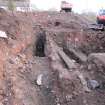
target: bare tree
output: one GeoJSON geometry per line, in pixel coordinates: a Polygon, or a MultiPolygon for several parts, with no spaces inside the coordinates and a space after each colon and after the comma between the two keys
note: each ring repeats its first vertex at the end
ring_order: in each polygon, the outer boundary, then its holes
{"type": "Polygon", "coordinates": [[[15,4],[15,0],[8,0],[8,8],[10,11],[14,11],[16,8],[15,4]]]}

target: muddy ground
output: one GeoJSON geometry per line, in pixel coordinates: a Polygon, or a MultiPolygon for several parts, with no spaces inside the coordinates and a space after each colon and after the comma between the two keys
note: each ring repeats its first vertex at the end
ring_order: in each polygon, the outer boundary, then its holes
{"type": "MultiPolygon", "coordinates": [[[[105,49],[104,43],[105,43],[105,31],[98,31],[90,30],[86,27],[92,22],[78,14],[72,13],[45,12],[26,13],[14,12],[8,12],[1,9],[0,12],[0,30],[6,32],[8,38],[0,38],[0,105],[105,105],[105,84],[104,77],[105,79],[104,70],[104,60],[101,64],[97,59],[94,61],[90,54],[95,53],[104,53],[105,49]],[[74,50],[78,52],[76,56],[74,51],[71,53],[67,50],[70,48],[76,49],[74,50]],[[87,60],[83,59],[83,56],[86,56],[87,60]],[[91,82],[94,79],[95,83],[91,82]]],[[[102,59],[105,59],[103,55],[102,59]]]]}

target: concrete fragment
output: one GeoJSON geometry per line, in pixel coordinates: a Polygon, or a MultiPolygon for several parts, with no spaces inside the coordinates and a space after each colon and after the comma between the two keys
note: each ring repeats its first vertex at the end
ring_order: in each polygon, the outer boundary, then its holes
{"type": "Polygon", "coordinates": [[[0,37],[3,38],[8,38],[7,34],[3,31],[0,31],[0,37]]]}
{"type": "Polygon", "coordinates": [[[88,83],[88,87],[91,89],[95,89],[100,87],[100,83],[99,85],[98,81],[94,80],[88,80],[87,83],[88,83]]]}
{"type": "Polygon", "coordinates": [[[42,82],[43,74],[42,74],[38,75],[38,76],[36,81],[37,85],[41,86],[42,84],[42,82]]]}

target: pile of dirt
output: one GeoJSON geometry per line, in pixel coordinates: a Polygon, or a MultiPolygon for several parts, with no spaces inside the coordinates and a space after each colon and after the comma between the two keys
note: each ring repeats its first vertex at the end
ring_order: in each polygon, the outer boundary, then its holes
{"type": "Polygon", "coordinates": [[[81,49],[84,53],[89,54],[94,52],[95,53],[101,52],[99,53],[104,52],[105,52],[105,32],[97,31],[96,31],[89,30],[85,31],[85,43],[81,46],[80,50],[81,49]]]}
{"type": "Polygon", "coordinates": [[[30,15],[32,20],[34,23],[35,24],[41,25],[41,26],[53,28],[56,27],[64,28],[73,29],[79,29],[83,28],[82,29],[87,27],[87,25],[91,22],[85,18],[82,17],[81,19],[81,15],[73,13],[69,13],[65,14],[66,13],[52,12],[47,11],[45,12],[36,12],[28,14],[29,15],[30,15]],[[58,25],[55,24],[58,23],[58,25]]]}
{"type": "MultiPolygon", "coordinates": [[[[4,9],[0,9],[0,31],[5,32],[7,36],[8,37],[4,38],[0,37],[0,103],[1,105],[8,104],[12,105],[20,103],[19,102],[19,101],[15,103],[15,102],[13,98],[14,97],[19,93],[16,93],[13,91],[17,89],[12,87],[20,81],[14,82],[12,81],[17,80],[17,75],[16,71],[11,71],[16,69],[15,68],[17,67],[17,65],[10,65],[15,63],[14,62],[20,66],[20,63],[21,61],[18,62],[17,58],[15,59],[16,56],[21,53],[25,51],[29,46],[32,47],[33,45],[32,40],[36,40],[32,37],[34,37],[34,32],[32,27],[32,23],[29,19],[29,17],[27,17],[23,14],[17,15],[17,13],[15,13],[3,10],[4,9]],[[12,76],[15,75],[14,77],[12,76]],[[19,63],[16,63],[17,62],[19,63]]],[[[26,55],[31,57],[32,57],[32,51],[29,51],[31,52],[26,55]]],[[[22,57],[25,59],[27,58],[22,57]]]]}

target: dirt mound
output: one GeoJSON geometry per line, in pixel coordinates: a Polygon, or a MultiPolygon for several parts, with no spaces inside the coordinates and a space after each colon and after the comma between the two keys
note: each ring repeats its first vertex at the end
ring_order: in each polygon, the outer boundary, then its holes
{"type": "Polygon", "coordinates": [[[105,44],[104,46],[105,42],[105,37],[104,32],[98,31],[87,30],[86,32],[85,30],[85,37],[84,35],[85,42],[81,47],[80,49],[85,53],[88,55],[89,54],[94,52],[95,53],[101,52],[99,53],[105,52],[105,44]]]}
{"type": "MultiPolygon", "coordinates": [[[[6,33],[7,37],[8,38],[4,38],[0,37],[0,84],[0,92],[1,90],[0,97],[0,104],[7,104],[13,105],[13,99],[12,101],[13,94],[10,93],[13,93],[12,87],[9,85],[14,85],[13,81],[12,76],[17,74],[14,70],[14,72],[12,71],[16,66],[17,65],[11,66],[11,62],[13,65],[15,61],[15,58],[13,58],[13,61],[11,60],[13,56],[15,56],[19,54],[20,52],[24,52],[28,45],[29,47],[31,43],[32,45],[32,39],[34,34],[32,33],[34,32],[33,30],[31,21],[26,21],[30,19],[23,14],[17,15],[16,14],[12,12],[8,12],[2,9],[2,11],[0,8],[0,31],[2,31],[6,33]],[[22,18],[23,16],[24,18],[24,19],[22,18]],[[11,67],[11,71],[10,69],[11,67]],[[9,95],[10,94],[12,95],[9,95]]],[[[13,78],[16,79],[16,76],[13,78]]],[[[14,89],[16,89],[15,87],[14,89]]]]}
{"type": "Polygon", "coordinates": [[[55,26],[59,26],[61,28],[78,29],[79,29],[87,27],[87,24],[90,23],[88,19],[82,17],[81,19],[81,15],[73,13],[69,13],[65,14],[66,13],[52,12],[36,12],[31,14],[30,14],[32,18],[32,21],[36,24],[41,24],[41,26],[49,27],[53,27],[54,28],[55,26]],[[58,25],[55,24],[58,23],[58,25]]]}

